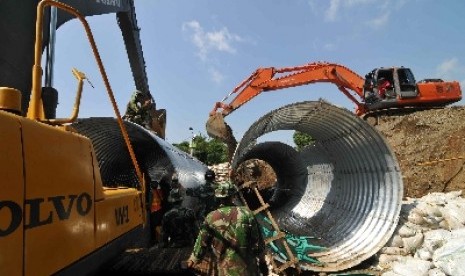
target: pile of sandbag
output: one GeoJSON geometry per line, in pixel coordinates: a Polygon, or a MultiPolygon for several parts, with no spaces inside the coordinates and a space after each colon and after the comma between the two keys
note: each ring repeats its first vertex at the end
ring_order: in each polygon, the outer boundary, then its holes
{"type": "Polygon", "coordinates": [[[403,205],[398,226],[391,238],[378,254],[378,268],[385,272],[381,275],[388,276],[404,275],[408,276],[457,275],[465,275],[465,200],[461,195],[461,191],[445,193],[431,193],[419,199],[408,199],[403,205]]]}

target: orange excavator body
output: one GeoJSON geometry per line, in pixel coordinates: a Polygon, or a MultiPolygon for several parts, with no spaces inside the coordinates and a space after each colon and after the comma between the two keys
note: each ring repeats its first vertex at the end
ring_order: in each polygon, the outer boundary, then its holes
{"type": "Polygon", "coordinates": [[[361,117],[379,110],[402,109],[408,107],[423,108],[432,108],[449,104],[461,100],[462,96],[460,85],[457,81],[445,82],[439,79],[429,79],[416,83],[413,74],[409,68],[401,67],[383,67],[374,69],[364,78],[348,68],[339,64],[324,62],[316,62],[301,66],[278,68],[271,67],[258,69],[240,84],[220,102],[216,103],[207,122],[207,133],[230,144],[233,137],[229,127],[225,123],[223,118],[263,92],[270,91],[316,83],[322,83],[326,82],[335,84],[340,91],[356,105],[355,113],[361,117]],[[378,81],[385,78],[391,84],[387,89],[385,98],[381,98],[379,94],[378,81]],[[228,103],[224,102],[233,94],[237,95],[228,103]]]}

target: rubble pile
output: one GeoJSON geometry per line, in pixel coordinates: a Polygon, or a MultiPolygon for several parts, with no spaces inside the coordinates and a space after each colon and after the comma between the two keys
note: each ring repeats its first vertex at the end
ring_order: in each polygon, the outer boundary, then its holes
{"type": "Polygon", "coordinates": [[[228,163],[219,163],[221,164],[216,164],[208,167],[211,169],[215,172],[217,182],[222,182],[228,180],[229,178],[230,164],[228,163]]]}
{"type": "Polygon", "coordinates": [[[456,191],[447,193],[432,193],[418,199],[408,198],[402,206],[399,223],[392,237],[377,255],[378,263],[377,269],[384,271],[383,276],[420,275],[465,275],[465,198],[461,197],[462,191],[456,191]]]}
{"type": "MultiPolygon", "coordinates": [[[[265,162],[261,160],[256,159],[248,160],[241,164],[234,174],[233,179],[235,183],[243,183],[249,181],[255,181],[259,182],[259,187],[264,188],[269,187],[275,184],[276,180],[276,175],[270,165],[265,162]]],[[[216,177],[216,181],[220,182],[225,181],[229,179],[230,165],[229,163],[222,163],[208,167],[214,171],[215,171],[216,177]]]]}

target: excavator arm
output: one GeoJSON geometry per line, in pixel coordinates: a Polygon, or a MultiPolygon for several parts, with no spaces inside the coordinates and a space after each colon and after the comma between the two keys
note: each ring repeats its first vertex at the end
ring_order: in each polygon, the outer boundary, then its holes
{"type": "Polygon", "coordinates": [[[364,98],[363,93],[364,78],[360,76],[348,68],[338,64],[323,62],[317,62],[295,67],[273,68],[275,67],[263,68],[259,68],[239,85],[220,102],[215,103],[214,107],[210,114],[206,127],[207,132],[210,136],[221,140],[227,144],[229,149],[229,157],[231,158],[237,143],[232,133],[231,128],[224,122],[224,117],[228,115],[263,92],[271,91],[321,82],[333,83],[345,95],[356,105],[356,115],[362,115],[367,111],[365,106],[362,102],[364,98]],[[228,104],[226,101],[231,95],[236,95],[228,104]]]}
{"type": "Polygon", "coordinates": [[[263,92],[271,91],[321,82],[327,82],[335,84],[341,92],[343,92],[357,107],[357,114],[364,113],[364,104],[352,94],[355,93],[362,101],[363,97],[363,90],[364,78],[363,78],[348,68],[338,64],[322,62],[318,62],[301,66],[293,67],[276,68],[272,67],[266,68],[259,68],[238,86],[227,96],[221,102],[217,102],[209,115],[213,115],[222,109],[221,114],[225,117],[249,101],[263,92]],[[233,94],[237,95],[228,103],[224,102],[233,94]]]}

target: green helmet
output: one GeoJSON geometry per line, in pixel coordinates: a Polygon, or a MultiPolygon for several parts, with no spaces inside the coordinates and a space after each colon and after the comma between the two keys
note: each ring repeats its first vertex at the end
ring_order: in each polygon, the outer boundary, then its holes
{"type": "Polygon", "coordinates": [[[168,202],[172,203],[179,202],[183,200],[183,195],[182,195],[180,190],[178,189],[172,189],[169,194],[168,198],[168,202]]]}
{"type": "Polygon", "coordinates": [[[237,191],[237,190],[236,186],[232,183],[228,181],[227,181],[219,184],[215,190],[215,197],[220,198],[225,198],[234,195],[237,191]]]}

